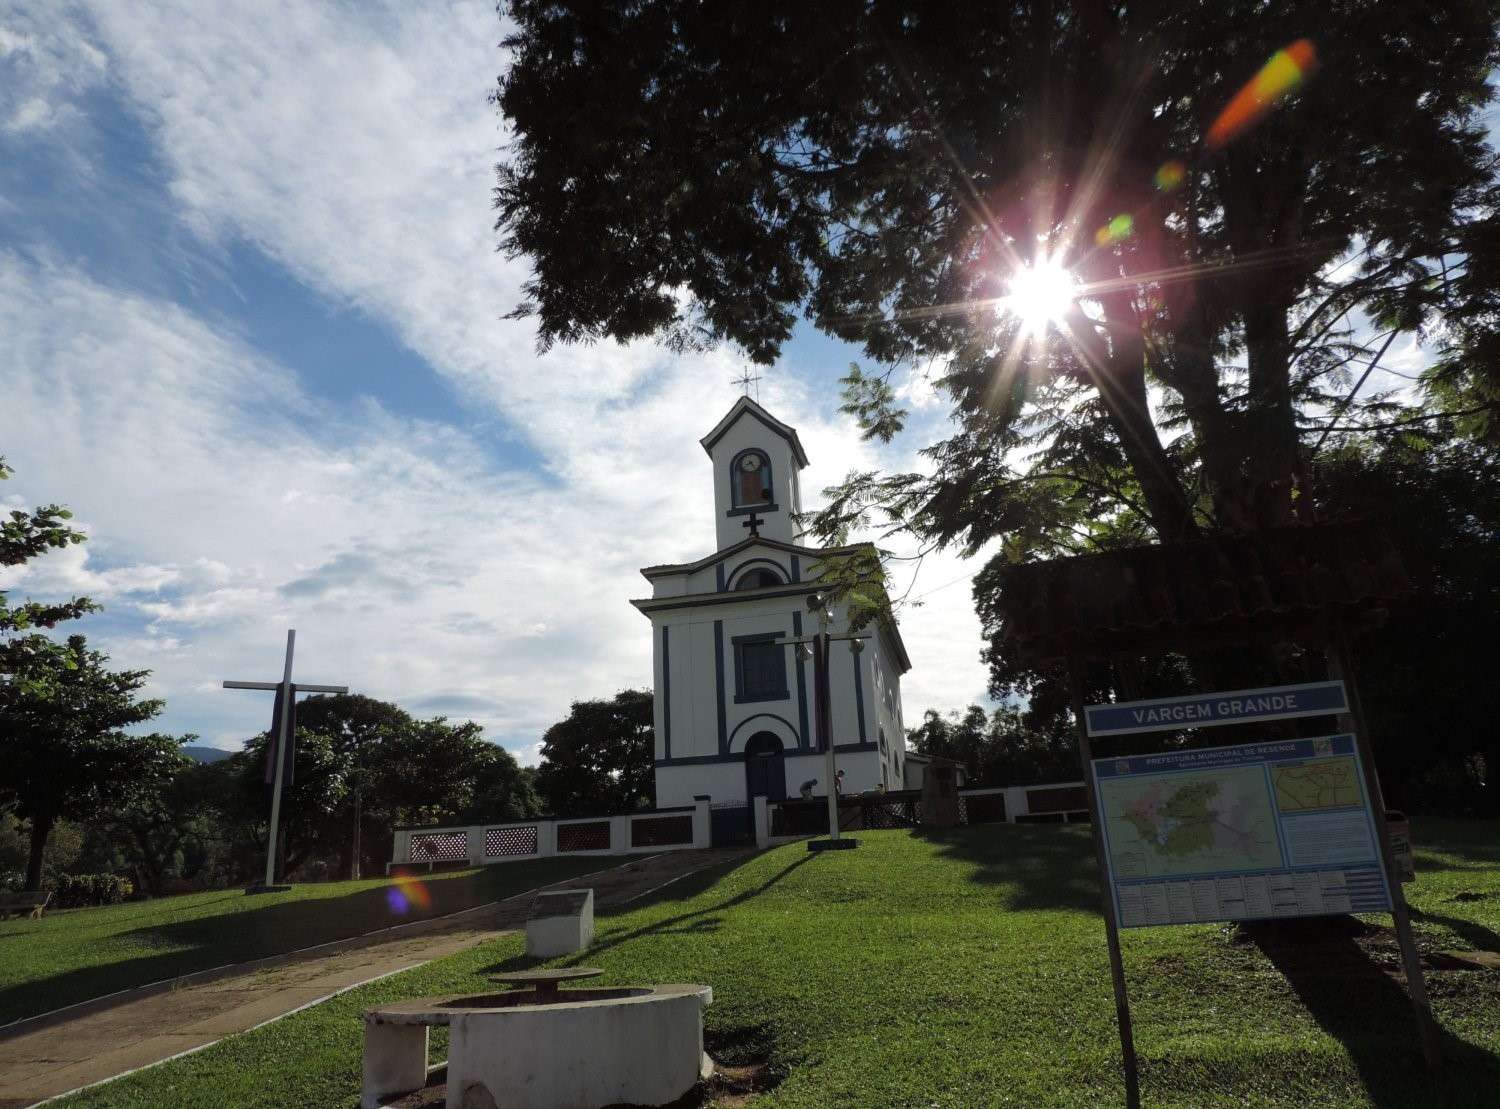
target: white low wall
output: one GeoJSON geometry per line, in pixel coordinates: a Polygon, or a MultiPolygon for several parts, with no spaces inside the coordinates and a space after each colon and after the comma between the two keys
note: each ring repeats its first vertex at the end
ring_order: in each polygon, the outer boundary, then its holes
{"type": "Polygon", "coordinates": [[[681,849],[706,848],[710,846],[709,800],[704,797],[685,807],[612,816],[559,819],[553,818],[492,824],[401,828],[394,833],[393,856],[386,869],[396,866],[453,864],[486,865],[560,855],[652,854],[681,849]]]}
{"type": "MultiPolygon", "coordinates": [[[[1071,781],[1020,786],[962,788],[958,791],[960,800],[960,823],[965,824],[1087,820],[1088,811],[1084,781],[1071,781]]],[[[804,812],[795,826],[803,829],[800,835],[772,835],[779,822],[773,811],[783,802],[755,798],[754,813],[757,846],[764,848],[813,834],[822,835],[826,829],[826,819],[823,814],[827,798],[814,796],[811,819],[806,817],[806,802],[794,802],[804,812]]],[[[909,790],[880,794],[870,793],[847,795],[840,799],[841,825],[848,827],[848,811],[864,804],[872,807],[872,818],[882,821],[868,827],[910,826],[891,822],[880,811],[882,798],[891,806],[898,806],[897,821],[920,821],[920,791],[909,790]],[[909,811],[899,810],[908,802],[915,806],[909,811]]]]}

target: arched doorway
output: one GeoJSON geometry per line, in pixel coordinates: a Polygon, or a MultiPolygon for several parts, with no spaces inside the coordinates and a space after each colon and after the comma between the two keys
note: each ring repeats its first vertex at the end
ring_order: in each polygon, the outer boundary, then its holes
{"type": "Polygon", "coordinates": [[[774,733],[763,731],[752,735],[745,746],[747,785],[746,796],[747,802],[753,805],[755,796],[764,796],[771,800],[784,800],[786,796],[786,784],[784,766],[784,754],[782,742],[774,733]]]}

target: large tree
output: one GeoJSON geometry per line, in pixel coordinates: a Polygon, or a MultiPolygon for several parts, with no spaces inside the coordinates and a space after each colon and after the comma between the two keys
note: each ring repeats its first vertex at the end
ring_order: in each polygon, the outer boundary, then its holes
{"type": "MultiPolygon", "coordinates": [[[[50,603],[27,601],[17,605],[10,604],[6,591],[0,589],[0,713],[12,700],[30,692],[56,672],[58,661],[67,662],[57,643],[42,633],[62,622],[77,618],[97,608],[88,598],[75,597],[66,602],[50,603]]],[[[71,512],[55,503],[31,510],[13,509],[0,521],[0,568],[20,566],[44,553],[84,542],[85,536],[70,525],[71,512]]],[[[12,472],[0,456],[0,481],[9,479],[12,472]]]]}
{"type": "Polygon", "coordinates": [[[179,747],[198,739],[192,735],[177,737],[153,735],[142,738],[149,743],[134,773],[136,786],[107,809],[94,815],[93,825],[111,836],[136,873],[137,885],[156,897],[164,894],[167,877],[178,872],[184,850],[193,838],[208,839],[218,816],[215,768],[184,755],[179,747]]]}
{"type": "Polygon", "coordinates": [[[573,702],[568,717],[549,728],[543,738],[540,763],[536,773],[536,787],[550,813],[560,816],[616,814],[650,806],[652,801],[654,736],[652,693],[648,690],[624,690],[611,699],[573,702]]]}
{"type": "Polygon", "coordinates": [[[13,798],[17,813],[30,824],[30,852],[26,875],[27,889],[39,888],[47,839],[58,819],[90,820],[123,803],[134,793],[159,787],[155,773],[164,749],[175,750],[176,742],[165,737],[128,735],[121,730],[150,719],[161,710],[162,701],[138,698],[149,671],[110,671],[106,654],[88,648],[84,636],[74,635],[56,649],[34,654],[25,665],[31,680],[9,691],[0,710],[0,791],[13,798]]]}
{"type": "Polygon", "coordinates": [[[1424,327],[1442,336],[1456,412],[1494,379],[1484,328],[1456,326],[1456,313],[1494,300],[1494,173],[1480,118],[1497,49],[1494,0],[1432,5],[1369,0],[1192,5],[1158,2],[943,4],[910,0],[832,0],[823,4],[565,3],[517,0],[496,100],[514,132],[496,193],[503,247],[534,266],[520,314],[536,317],[541,343],[659,335],[681,344],[734,341],[763,363],[775,359],[800,314],[865,351],[883,371],[850,376],[849,406],[876,435],[900,429],[887,374],[892,366],[934,359],[955,401],[958,434],[929,448],[930,474],[851,474],[817,524],[834,536],[877,506],[929,538],[974,547],[999,536],[1014,559],[1282,523],[1312,508],[1304,476],[1309,440],[1327,427],[1382,418],[1380,397],[1336,407],[1374,340],[1424,327]],[[1307,35],[1316,41],[1283,57],[1298,89],[1259,127],[1214,128],[1222,110],[1273,53],[1307,35]],[[1083,290],[1042,335],[996,305],[1015,281],[1048,262],[1072,272],[1083,290]]]}
{"type": "Polygon", "coordinates": [[[959,761],[967,772],[970,785],[1008,785],[1071,779],[1078,773],[1071,735],[1066,723],[1052,718],[1041,729],[1028,722],[1024,711],[1004,704],[987,713],[982,706],[972,705],[962,713],[954,712],[945,715],[927,709],[919,726],[906,731],[912,750],[920,754],[941,756],[959,761]]]}
{"type": "MultiPolygon", "coordinates": [[[[441,717],[419,721],[394,704],[359,695],[314,696],[298,704],[294,775],[283,795],[284,826],[280,840],[287,874],[316,859],[344,875],[351,870],[356,813],[360,823],[360,868],[363,873],[389,858],[393,826],[418,823],[463,823],[527,818],[540,811],[529,773],[506,750],[484,739],[483,728],[472,722],[455,723],[441,717]]],[[[236,812],[252,815],[253,838],[263,843],[270,788],[263,783],[267,732],[248,740],[245,752],[235,757],[233,772],[240,786],[236,812]]]]}

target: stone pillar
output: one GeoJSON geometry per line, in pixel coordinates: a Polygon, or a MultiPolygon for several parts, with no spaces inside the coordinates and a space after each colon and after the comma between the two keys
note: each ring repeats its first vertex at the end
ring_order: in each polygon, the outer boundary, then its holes
{"type": "Polygon", "coordinates": [[[632,818],[628,815],[623,816],[613,816],[609,818],[610,828],[610,851],[614,853],[628,852],[632,850],[630,827],[632,818]]]}
{"type": "Polygon", "coordinates": [[[557,826],[555,820],[543,820],[537,822],[538,832],[537,856],[542,858],[557,855],[557,826]]]}
{"type": "Polygon", "coordinates": [[[770,827],[768,799],[763,795],[754,797],[754,815],[756,843],[758,848],[764,848],[769,845],[770,827]]]}
{"type": "Polygon", "coordinates": [[[693,847],[703,849],[711,846],[711,824],[710,795],[694,795],[693,828],[693,847]]]}
{"type": "Polygon", "coordinates": [[[406,863],[410,861],[410,831],[405,829],[396,831],[393,846],[393,853],[392,864],[406,863]]]}
{"type": "Polygon", "coordinates": [[[366,1020],[365,1027],[362,1074],[361,1109],[376,1109],[399,1096],[421,1088],[427,1083],[428,1026],[424,1024],[399,1024],[377,1023],[366,1020]]]}
{"type": "Polygon", "coordinates": [[[484,846],[484,826],[471,826],[466,829],[467,836],[468,862],[474,866],[482,865],[485,861],[484,846]]]}

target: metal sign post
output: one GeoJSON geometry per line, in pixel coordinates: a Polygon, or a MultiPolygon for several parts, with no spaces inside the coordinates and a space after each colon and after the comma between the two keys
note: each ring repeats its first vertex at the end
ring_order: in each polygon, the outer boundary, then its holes
{"type": "Polygon", "coordinates": [[[1102,831],[1103,823],[1093,772],[1093,762],[1084,703],[1082,680],[1077,660],[1069,656],[1066,662],[1070,695],[1075,722],[1091,819],[1091,836],[1094,844],[1101,891],[1101,905],[1105,921],[1112,981],[1115,998],[1128,1109],[1138,1109],[1140,1102],[1138,1066],[1117,922],[1102,831]]]}
{"type": "Polygon", "coordinates": [[[268,892],[291,887],[277,887],[275,883],[275,865],[278,830],[288,751],[292,738],[289,734],[297,692],[348,693],[348,686],[314,685],[310,684],[296,685],[291,680],[296,630],[288,629],[283,677],[280,682],[225,681],[222,686],[227,689],[247,689],[276,691],[279,710],[269,741],[273,746],[274,753],[271,808],[268,833],[266,860],[263,883],[249,888],[248,893],[268,892]]]}

